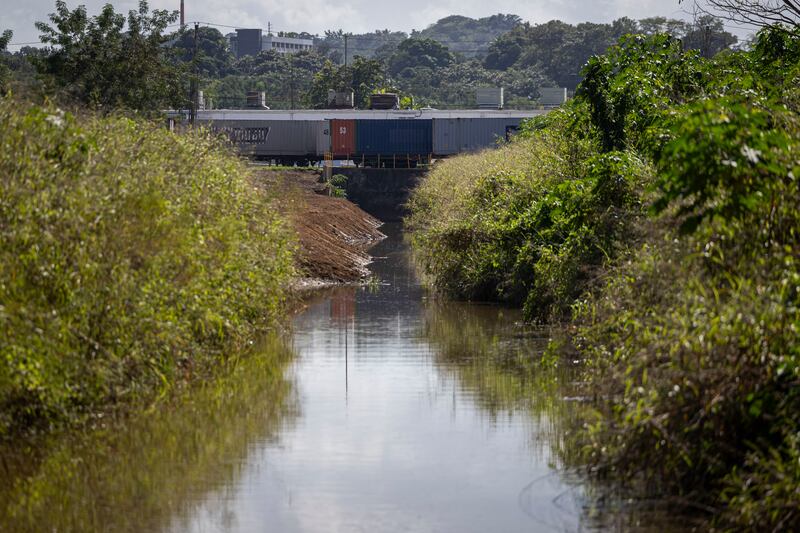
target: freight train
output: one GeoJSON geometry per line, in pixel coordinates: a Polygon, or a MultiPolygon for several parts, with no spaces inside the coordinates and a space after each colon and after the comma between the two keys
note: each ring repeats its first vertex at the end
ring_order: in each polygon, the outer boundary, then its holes
{"type": "Polygon", "coordinates": [[[412,167],[418,164],[464,152],[471,152],[492,147],[510,138],[524,120],[548,112],[544,110],[519,111],[495,110],[308,110],[277,111],[260,110],[210,110],[197,112],[196,123],[226,135],[242,154],[261,160],[270,160],[280,164],[312,164],[326,158],[351,161],[358,165],[384,167],[412,167]]]}

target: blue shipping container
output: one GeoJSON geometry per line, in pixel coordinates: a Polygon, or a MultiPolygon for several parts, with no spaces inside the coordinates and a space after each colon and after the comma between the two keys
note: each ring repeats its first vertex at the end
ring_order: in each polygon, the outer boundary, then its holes
{"type": "Polygon", "coordinates": [[[382,119],[378,120],[356,120],[356,146],[358,154],[370,156],[413,155],[427,156],[432,153],[432,119],[387,120],[382,119]]]}

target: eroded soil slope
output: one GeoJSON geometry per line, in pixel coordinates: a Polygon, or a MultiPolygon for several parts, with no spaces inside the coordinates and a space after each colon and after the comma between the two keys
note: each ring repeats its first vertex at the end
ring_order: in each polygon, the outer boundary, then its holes
{"type": "Polygon", "coordinates": [[[254,174],[258,183],[278,192],[280,204],[292,221],[299,238],[298,266],[306,279],[301,281],[301,285],[320,281],[341,283],[358,281],[369,275],[368,265],[372,259],[366,252],[366,248],[386,237],[378,229],[382,223],[346,199],[328,196],[324,184],[319,183],[319,172],[300,170],[281,171],[257,168],[254,174]]]}

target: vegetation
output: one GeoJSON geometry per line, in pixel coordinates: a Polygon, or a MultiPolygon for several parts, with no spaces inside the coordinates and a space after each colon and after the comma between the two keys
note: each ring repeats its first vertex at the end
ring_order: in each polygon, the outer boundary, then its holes
{"type": "Polygon", "coordinates": [[[214,140],[201,132],[175,136],[159,125],[122,118],[78,118],[53,107],[23,106],[7,98],[0,102],[0,326],[3,340],[0,361],[0,437],[82,419],[109,408],[151,398],[207,372],[278,318],[286,281],[292,273],[292,239],[268,197],[248,182],[244,167],[214,140]]]}
{"type": "Polygon", "coordinates": [[[9,70],[6,64],[5,56],[7,47],[14,33],[9,30],[5,30],[0,36],[0,96],[4,95],[6,91],[6,86],[9,70]]]}
{"type": "Polygon", "coordinates": [[[620,18],[609,24],[581,23],[575,26],[558,21],[553,21],[540,25],[523,24],[494,41],[483,63],[486,68],[492,70],[539,68],[543,74],[555,80],[556,85],[574,89],[582,79],[581,69],[590,57],[603,53],[626,34],[652,34],[664,32],[682,40],[686,49],[699,49],[702,55],[709,57],[737,42],[737,38],[724,30],[720,21],[710,16],[699,18],[695,24],[658,17],[637,21],[627,18],[620,18]]]}
{"type": "Polygon", "coordinates": [[[177,73],[167,60],[163,33],[167,26],[177,19],[177,14],[161,10],[150,12],[146,0],[140,0],[138,10],[131,10],[127,18],[115,12],[112,4],[106,4],[99,15],[89,17],[84,6],[69,10],[64,0],[56,0],[56,13],[50,15],[51,25],[41,22],[37,23],[42,42],[51,45],[48,54],[37,63],[40,72],[53,82],[60,92],[60,97],[67,97],[79,104],[108,109],[123,108],[139,110],[157,110],[187,103],[177,73]]]}
{"type": "Polygon", "coordinates": [[[312,83],[306,97],[308,104],[316,108],[325,108],[328,104],[328,93],[330,89],[342,91],[352,88],[356,107],[363,108],[368,107],[368,96],[376,91],[385,84],[385,76],[379,62],[360,57],[356,57],[349,65],[336,66],[330,61],[326,61],[322,68],[314,75],[312,83]]]}
{"type": "Polygon", "coordinates": [[[213,27],[182,28],[171,34],[164,33],[177,14],[158,10],[150,11],[145,1],[125,18],[106,5],[99,15],[90,17],[83,6],[71,11],[59,0],[48,24],[38,23],[44,43],[52,46],[45,49],[25,48],[10,57],[13,80],[21,92],[53,96],[53,88],[60,89],[59,100],[106,109],[121,107],[138,110],[189,107],[195,83],[204,93],[206,105],[228,108],[245,108],[247,91],[265,91],[269,108],[316,108],[326,106],[328,89],[354,89],[358,107],[367,105],[366,93],[386,89],[407,96],[407,103],[416,107],[475,107],[475,87],[504,86],[507,108],[530,108],[538,105],[540,87],[576,87],[581,79],[580,70],[590,56],[603,53],[624,34],[666,32],[681,39],[687,49],[697,49],[707,58],[736,43],[736,37],[725,31],[720,20],[702,15],[694,24],[658,17],[635,21],[624,17],[608,24],[550,22],[539,25],[523,24],[517,16],[500,14],[479,19],[457,16],[447,17],[412,35],[382,30],[356,36],[340,31],[327,31],[323,37],[300,34],[315,41],[315,49],[286,55],[270,50],[236,59],[230,49],[227,37],[213,27]]]}
{"type": "Polygon", "coordinates": [[[415,191],[410,201],[411,215],[407,221],[412,230],[420,262],[431,276],[432,285],[457,298],[492,300],[524,305],[528,317],[540,320],[562,316],[597,275],[597,269],[617,255],[621,237],[628,235],[642,208],[638,193],[650,172],[646,164],[631,153],[619,152],[596,154],[599,145],[591,137],[586,105],[576,105],[532,124],[528,132],[515,142],[492,151],[451,159],[437,165],[415,191]]]}
{"type": "Polygon", "coordinates": [[[761,31],[752,51],[719,54],[708,60],[665,34],[626,36],[605,55],[592,57],[583,70],[577,98],[565,108],[529,123],[519,139],[495,151],[449,160],[431,172],[412,197],[410,222],[421,263],[434,286],[453,296],[523,303],[529,319],[573,319],[576,346],[586,363],[586,380],[598,399],[582,434],[582,460],[595,473],[624,480],[635,493],[669,497],[709,511],[721,527],[794,530],[800,527],[800,446],[800,387],[800,273],[798,252],[800,147],[800,31],[777,27],[761,31]]]}
{"type": "Polygon", "coordinates": [[[522,20],[519,16],[511,14],[498,14],[476,19],[457,15],[448,16],[420,31],[412,31],[411,38],[428,39],[437,41],[448,47],[452,52],[462,55],[466,58],[480,58],[485,56],[488,51],[489,46],[495,39],[522,24],[522,20]]]}
{"type": "Polygon", "coordinates": [[[36,447],[24,442],[0,443],[0,454],[3,458],[4,483],[0,487],[0,521],[6,530],[23,533],[46,530],[135,532],[163,530],[178,523],[183,529],[191,519],[192,503],[242,475],[239,461],[246,457],[254,442],[280,438],[280,430],[293,422],[291,385],[283,373],[294,355],[286,344],[270,335],[251,349],[246,357],[231,358],[209,379],[181,394],[171,395],[168,408],[150,409],[120,417],[95,418],[92,431],[57,434],[35,440],[36,447]]]}

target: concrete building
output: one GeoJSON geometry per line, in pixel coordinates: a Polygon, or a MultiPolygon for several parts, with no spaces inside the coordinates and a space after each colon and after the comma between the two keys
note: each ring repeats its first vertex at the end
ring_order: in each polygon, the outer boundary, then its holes
{"type": "Polygon", "coordinates": [[[313,40],[309,39],[294,38],[271,35],[264,35],[262,38],[262,51],[273,50],[279,53],[284,54],[296,53],[305,50],[311,50],[313,47],[313,40]]]}
{"type": "Polygon", "coordinates": [[[235,34],[232,33],[227,35],[232,50],[237,58],[249,55],[254,56],[263,51],[273,50],[281,54],[290,54],[305,50],[311,50],[313,47],[313,39],[308,39],[284,37],[271,34],[263,34],[262,29],[237,29],[235,34]]]}
{"type": "Polygon", "coordinates": [[[235,51],[237,59],[247,55],[256,56],[262,49],[262,29],[236,29],[236,46],[235,51]]]}

